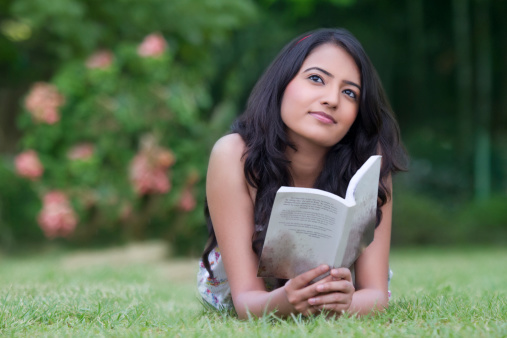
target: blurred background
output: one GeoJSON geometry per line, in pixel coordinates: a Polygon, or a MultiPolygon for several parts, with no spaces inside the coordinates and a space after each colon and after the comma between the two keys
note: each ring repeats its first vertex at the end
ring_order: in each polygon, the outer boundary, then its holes
{"type": "Polygon", "coordinates": [[[378,71],[398,119],[404,142],[411,158],[410,170],[395,177],[394,200],[393,245],[505,245],[507,241],[507,42],[507,2],[502,0],[256,0],[108,0],[1,0],[0,5],[0,252],[9,253],[38,250],[48,246],[73,247],[102,247],[162,238],[176,255],[199,255],[206,239],[203,206],[206,167],[210,149],[244,107],[251,88],[272,59],[289,40],[306,31],[322,27],[343,27],[351,31],[362,43],[378,71]]]}

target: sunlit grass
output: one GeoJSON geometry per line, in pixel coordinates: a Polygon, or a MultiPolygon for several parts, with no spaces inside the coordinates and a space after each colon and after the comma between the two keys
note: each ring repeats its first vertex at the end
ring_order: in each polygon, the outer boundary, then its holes
{"type": "Polygon", "coordinates": [[[281,320],[273,316],[247,321],[239,321],[233,316],[203,310],[195,291],[195,260],[173,262],[157,260],[133,263],[115,262],[114,266],[99,263],[87,264],[80,260],[68,260],[68,254],[57,253],[21,258],[0,258],[0,335],[13,336],[120,336],[128,335],[195,336],[326,336],[333,335],[356,336],[486,336],[501,337],[507,334],[507,249],[494,248],[445,250],[441,249],[393,250],[391,265],[395,273],[391,286],[393,296],[390,307],[384,314],[368,318],[348,317],[330,321],[321,316],[307,319],[296,316],[287,320],[281,320]]]}

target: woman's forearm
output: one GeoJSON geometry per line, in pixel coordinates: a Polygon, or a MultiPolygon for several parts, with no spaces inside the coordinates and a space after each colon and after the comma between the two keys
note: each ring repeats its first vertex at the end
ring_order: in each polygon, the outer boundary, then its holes
{"type": "Polygon", "coordinates": [[[245,292],[234,297],[234,305],[237,313],[240,319],[248,319],[249,316],[260,317],[271,312],[276,311],[277,316],[286,316],[295,311],[292,305],[288,301],[283,287],[270,292],[264,291],[253,291],[245,292]]]}
{"type": "Polygon", "coordinates": [[[371,314],[375,312],[384,311],[388,306],[388,297],[386,293],[376,289],[362,289],[354,292],[351,304],[348,312],[352,314],[365,315],[371,314]]]}
{"type": "MultiPolygon", "coordinates": [[[[271,312],[275,311],[278,316],[283,317],[297,312],[287,299],[284,288],[279,288],[270,292],[262,291],[252,291],[237,295],[234,299],[234,303],[237,314],[240,319],[248,319],[249,316],[260,317],[271,312]]],[[[373,289],[364,289],[354,292],[351,305],[347,311],[352,314],[357,314],[361,316],[371,314],[375,312],[384,311],[388,305],[388,299],[387,294],[379,290],[373,289]]]]}

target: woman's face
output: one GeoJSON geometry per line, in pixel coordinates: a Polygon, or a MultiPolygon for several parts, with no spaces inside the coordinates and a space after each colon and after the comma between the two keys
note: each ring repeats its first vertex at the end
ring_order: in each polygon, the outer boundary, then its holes
{"type": "Polygon", "coordinates": [[[287,128],[288,138],[298,146],[303,142],[309,142],[316,145],[328,148],[339,142],[346,134],[356,118],[358,111],[361,86],[359,69],[353,59],[343,48],[331,43],[327,43],[315,48],[304,61],[299,71],[287,86],[284,93],[281,104],[281,117],[287,128]]]}

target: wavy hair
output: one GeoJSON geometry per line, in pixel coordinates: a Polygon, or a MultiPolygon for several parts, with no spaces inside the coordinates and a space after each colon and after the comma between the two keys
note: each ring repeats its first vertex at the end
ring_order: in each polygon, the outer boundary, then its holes
{"type": "MultiPolygon", "coordinates": [[[[391,192],[387,184],[388,175],[405,169],[407,156],[400,140],[399,128],[376,71],[360,43],[351,33],[344,29],[321,29],[301,35],[286,45],[261,77],[251,92],[245,112],[232,125],[231,132],[240,134],[246,145],[244,156],[244,173],[248,184],[257,190],[254,208],[255,231],[252,240],[252,247],[255,253],[260,256],[272,207],[277,190],[282,186],[289,186],[294,183],[289,170],[290,162],[286,156],[286,148],[290,147],[297,151],[296,146],[289,141],[280,112],[282,98],[286,87],[299,71],[305,59],[316,47],[329,43],[334,44],[344,49],[354,60],[360,72],[361,90],[357,117],[346,135],[328,151],[323,168],[313,187],[344,197],[350,179],[371,155],[382,154],[382,164],[379,183],[376,225],[380,223],[382,217],[381,208],[390,198],[391,192]]],[[[208,254],[217,244],[207,204],[205,208],[209,237],[202,259],[207,270],[213,275],[209,265],[208,254]]]]}

